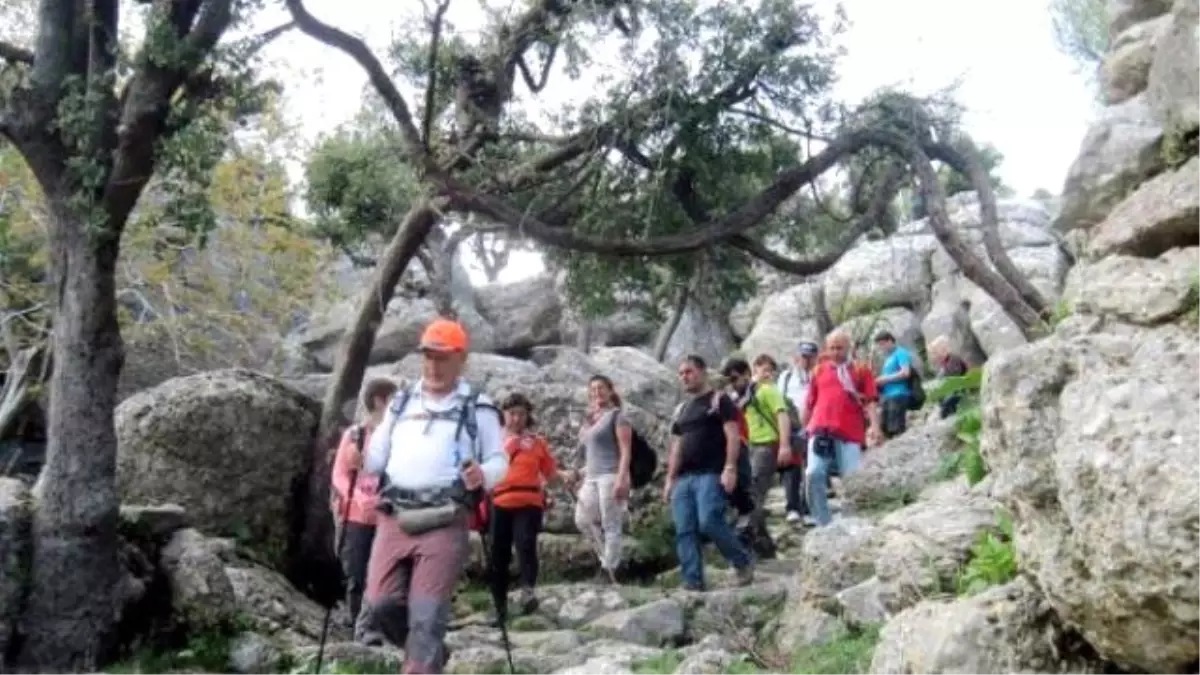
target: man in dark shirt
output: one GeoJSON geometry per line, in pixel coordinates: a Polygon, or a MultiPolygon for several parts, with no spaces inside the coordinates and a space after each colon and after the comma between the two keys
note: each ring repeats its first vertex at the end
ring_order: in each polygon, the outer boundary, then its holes
{"type": "Polygon", "coordinates": [[[676,546],[685,588],[691,590],[705,589],[701,537],[711,540],[736,570],[738,584],[745,585],[753,581],[753,559],[725,518],[729,496],[737,486],[737,461],[741,446],[735,406],[729,398],[713,390],[708,384],[706,364],[702,358],[693,355],[685,358],[678,369],[686,398],[676,409],[671,428],[671,440],[664,497],[670,503],[676,534],[676,546]]]}

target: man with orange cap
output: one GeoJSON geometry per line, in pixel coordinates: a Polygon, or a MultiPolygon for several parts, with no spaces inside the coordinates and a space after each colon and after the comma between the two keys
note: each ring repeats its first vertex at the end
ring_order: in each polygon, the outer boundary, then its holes
{"type": "Polygon", "coordinates": [[[374,622],[390,641],[405,648],[405,673],[441,673],[449,656],[443,641],[451,611],[453,592],[468,557],[467,513],[470,509],[469,495],[492,489],[508,471],[500,415],[494,404],[460,377],[468,354],[468,334],[458,322],[438,318],[425,329],[419,347],[423,357],[420,381],[396,394],[367,450],[363,469],[381,476],[380,503],[384,514],[379,520],[367,576],[366,602],[374,622]]]}

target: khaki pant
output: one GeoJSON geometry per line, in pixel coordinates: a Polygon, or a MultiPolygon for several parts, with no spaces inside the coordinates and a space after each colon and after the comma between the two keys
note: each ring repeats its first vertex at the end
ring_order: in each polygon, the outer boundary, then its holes
{"type": "Polygon", "coordinates": [[[613,500],[613,486],[617,477],[612,474],[586,478],[579,490],[575,513],[575,522],[578,529],[589,541],[598,554],[601,566],[605,570],[615,572],[621,562],[622,530],[627,513],[628,502],[613,500]]]}

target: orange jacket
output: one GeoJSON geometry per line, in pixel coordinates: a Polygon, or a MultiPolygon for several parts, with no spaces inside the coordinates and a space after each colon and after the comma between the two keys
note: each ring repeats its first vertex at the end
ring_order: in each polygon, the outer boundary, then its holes
{"type": "Polygon", "coordinates": [[[374,525],[377,517],[376,507],[378,502],[378,477],[361,470],[362,460],[354,437],[357,429],[361,429],[363,449],[369,447],[371,431],[364,426],[356,426],[346,430],[341,439],[335,458],[332,470],[332,488],[331,495],[335,521],[340,524],[344,518],[353,523],[368,525],[374,525]],[[354,493],[351,497],[347,515],[345,499],[350,488],[352,475],[357,472],[358,476],[355,482],[354,493]]]}
{"type": "Polygon", "coordinates": [[[544,437],[529,432],[519,435],[506,435],[504,449],[509,458],[509,466],[504,478],[492,491],[492,501],[497,507],[513,509],[526,507],[545,508],[544,483],[558,475],[556,462],[544,437]]]}

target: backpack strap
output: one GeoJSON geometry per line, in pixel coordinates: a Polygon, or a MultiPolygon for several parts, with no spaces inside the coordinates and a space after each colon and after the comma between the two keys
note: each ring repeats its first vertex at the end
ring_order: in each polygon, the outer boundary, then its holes
{"type": "Polygon", "coordinates": [[[355,424],[351,430],[351,439],[360,455],[363,453],[365,440],[365,430],[362,424],[355,424]]]}

